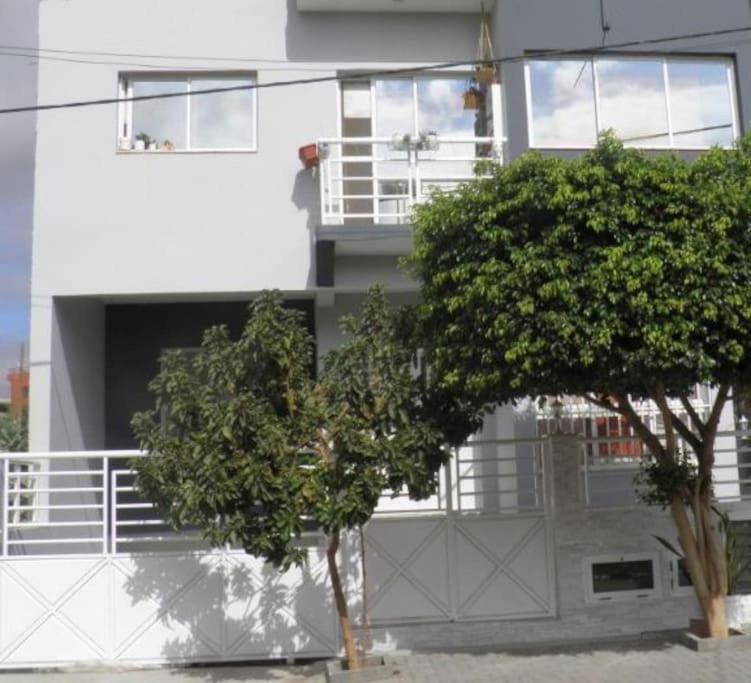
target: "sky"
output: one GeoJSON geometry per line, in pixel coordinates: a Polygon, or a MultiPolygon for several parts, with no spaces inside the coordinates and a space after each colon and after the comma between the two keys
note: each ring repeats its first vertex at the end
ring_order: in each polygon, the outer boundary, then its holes
{"type": "MultiPolygon", "coordinates": [[[[17,365],[21,343],[28,344],[32,215],[33,211],[33,175],[35,128],[34,114],[13,114],[0,116],[0,398],[8,396],[7,370],[17,365]]],[[[29,57],[14,57],[0,54],[0,108],[31,104],[36,102],[36,64],[29,57]]],[[[36,46],[37,19],[37,0],[0,0],[0,45],[36,46]]]]}

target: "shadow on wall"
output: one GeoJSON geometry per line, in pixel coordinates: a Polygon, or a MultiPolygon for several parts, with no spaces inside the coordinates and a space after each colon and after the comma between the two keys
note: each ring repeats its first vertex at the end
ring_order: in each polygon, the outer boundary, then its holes
{"type": "Polygon", "coordinates": [[[307,212],[306,225],[309,236],[310,260],[310,268],[307,279],[307,287],[316,288],[316,229],[321,217],[321,210],[319,186],[320,168],[308,169],[300,168],[295,177],[291,198],[296,209],[307,212]]]}
{"type": "Polygon", "coordinates": [[[130,599],[130,604],[121,605],[124,614],[116,615],[116,651],[119,659],[164,659],[176,662],[203,661],[260,661],[294,656],[298,658],[328,658],[339,651],[338,627],[330,592],[324,550],[314,548],[307,564],[284,573],[242,552],[226,552],[124,556],[114,560],[124,578],[122,594],[130,599]],[[133,631],[130,624],[139,625],[133,631]]]}
{"type": "Polygon", "coordinates": [[[476,51],[478,20],[477,14],[451,14],[447,15],[398,13],[298,12],[296,0],[287,0],[286,55],[290,61],[330,61],[338,63],[354,62],[445,61],[456,59],[473,59],[476,51]]]}

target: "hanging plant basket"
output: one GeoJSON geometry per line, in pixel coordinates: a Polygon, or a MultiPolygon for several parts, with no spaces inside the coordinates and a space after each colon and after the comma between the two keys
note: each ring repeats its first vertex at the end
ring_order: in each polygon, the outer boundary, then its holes
{"type": "Polygon", "coordinates": [[[469,87],[463,94],[464,110],[478,110],[481,106],[483,98],[484,97],[482,91],[475,87],[469,87]]]}
{"type": "Polygon", "coordinates": [[[496,66],[492,63],[486,63],[476,67],[474,77],[479,84],[487,86],[490,85],[496,81],[496,66]]]}

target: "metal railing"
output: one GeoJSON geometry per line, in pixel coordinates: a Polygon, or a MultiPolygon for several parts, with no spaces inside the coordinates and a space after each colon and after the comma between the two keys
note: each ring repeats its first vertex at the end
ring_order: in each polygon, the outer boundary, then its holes
{"type": "Polygon", "coordinates": [[[428,198],[433,190],[438,189],[449,191],[474,178],[476,163],[483,161],[501,161],[503,140],[492,137],[446,137],[430,136],[325,138],[319,140],[321,223],[328,225],[406,224],[414,206],[428,198]]]}
{"type": "Polygon", "coordinates": [[[475,512],[503,514],[542,511],[546,505],[546,478],[547,462],[550,452],[550,440],[543,438],[520,438],[516,439],[475,439],[459,448],[453,463],[455,484],[453,492],[457,512],[475,512]]]}
{"type": "MultiPolygon", "coordinates": [[[[197,550],[209,548],[198,530],[174,531],[151,503],[140,496],[134,485],[135,474],[129,465],[131,459],[149,456],[137,451],[78,451],[34,453],[0,453],[2,511],[0,515],[0,552],[2,556],[61,554],[106,554],[197,550]]],[[[544,510],[547,484],[544,475],[549,449],[547,439],[474,440],[458,449],[449,465],[441,470],[437,494],[425,500],[413,501],[404,492],[394,496],[386,491],[377,510],[377,515],[472,514],[514,514],[544,510]]],[[[312,527],[304,543],[313,542],[317,532],[312,527]]]]}
{"type": "MultiPolygon", "coordinates": [[[[637,484],[636,479],[647,451],[643,444],[638,438],[630,436],[584,437],[580,439],[579,458],[583,497],[586,505],[593,507],[614,507],[635,505],[638,500],[637,484]]],[[[721,504],[730,505],[751,501],[751,431],[724,431],[717,433],[715,451],[715,464],[713,470],[714,498],[721,504]]]]}

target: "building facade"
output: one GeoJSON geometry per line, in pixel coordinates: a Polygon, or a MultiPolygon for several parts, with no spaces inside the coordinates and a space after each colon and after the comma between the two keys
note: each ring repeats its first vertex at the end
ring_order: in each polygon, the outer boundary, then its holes
{"type": "MultiPolygon", "coordinates": [[[[30,451],[26,460],[5,459],[6,509],[1,581],[29,583],[22,571],[70,573],[66,594],[74,606],[79,585],[115,585],[106,606],[107,640],[97,640],[91,616],[79,605],[47,634],[33,623],[0,630],[0,662],[7,666],[41,661],[29,643],[57,637],[61,650],[44,661],[66,661],[68,649],[84,660],[144,662],[330,653],[339,648],[332,624],[317,629],[311,576],[291,577],[284,585],[307,606],[284,603],[290,619],[252,643],[232,629],[253,633],[248,604],[227,599],[198,616],[182,600],[189,592],[193,606],[213,600],[211,559],[191,564],[175,553],[150,561],[155,551],[134,529],[146,520],[125,516],[131,493],[121,461],[135,446],[129,425],[132,413],[151,406],[147,386],[165,349],[197,347],[204,328],[217,323],[239,330],[249,301],[264,289],[277,289],[305,314],[320,356],[339,342],[338,317],[356,311],[368,287],[380,281],[395,302],[414,302],[418,286],[398,265],[411,246],[409,211],[435,188],[448,190],[472,176],[477,160],[505,163],[532,148],[566,156],[582,153],[609,127],[633,146],[691,155],[714,144],[729,145],[745,130],[751,93],[751,45],[737,29],[751,24],[747,0],[596,1],[592,0],[219,0],[48,0],[40,5],[39,104],[106,99],[116,103],[38,113],[32,291],[30,451]],[[175,628],[126,609],[126,597],[160,602],[148,591],[157,584],[175,628]],[[480,57],[499,59],[495,76],[479,84],[472,81],[483,26],[480,57]],[[81,554],[82,570],[49,552],[57,546],[81,554]],[[78,525],[84,536],[59,536],[78,525]],[[224,625],[209,634],[212,614],[224,625]],[[123,618],[133,629],[115,633],[123,618]],[[166,586],[177,575],[184,585],[166,586]]],[[[376,641],[382,648],[464,641],[500,644],[519,639],[518,619],[536,619],[534,630],[551,638],[637,632],[682,624],[697,607],[680,584],[679,568],[647,532],[670,527],[662,512],[634,508],[632,484],[636,451],[611,445],[631,437],[607,416],[570,409],[571,424],[589,424],[579,439],[550,437],[531,404],[500,409],[442,477],[443,492],[420,507],[405,509],[388,501],[370,529],[366,554],[370,564],[376,641]]],[[[718,491],[739,518],[745,514],[744,457],[728,410],[718,491]]],[[[223,572],[248,561],[230,553],[214,563],[223,572]]],[[[57,613],[54,596],[46,596],[46,613],[57,613]]],[[[251,566],[256,579],[267,569],[251,566]]]]}

